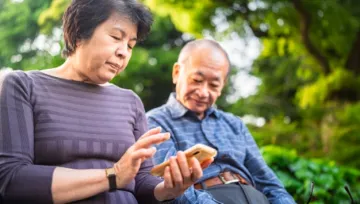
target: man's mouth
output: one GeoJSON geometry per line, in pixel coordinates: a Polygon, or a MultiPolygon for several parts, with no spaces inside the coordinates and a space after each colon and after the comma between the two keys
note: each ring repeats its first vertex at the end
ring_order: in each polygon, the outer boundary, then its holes
{"type": "Polygon", "coordinates": [[[193,99],[196,103],[201,104],[207,104],[207,101],[201,101],[194,99],[193,99]]]}

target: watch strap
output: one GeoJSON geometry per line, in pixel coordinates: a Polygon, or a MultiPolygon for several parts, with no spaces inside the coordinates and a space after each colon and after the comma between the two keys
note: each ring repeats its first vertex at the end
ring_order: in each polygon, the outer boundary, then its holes
{"type": "Polygon", "coordinates": [[[105,169],[106,175],[107,179],[108,177],[109,185],[109,191],[113,191],[117,189],[116,180],[116,176],[114,168],[107,168],[109,169],[105,169]]]}

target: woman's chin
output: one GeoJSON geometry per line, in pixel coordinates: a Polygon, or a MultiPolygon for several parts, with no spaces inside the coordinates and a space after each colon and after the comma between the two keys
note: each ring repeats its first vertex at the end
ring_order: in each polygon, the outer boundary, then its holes
{"type": "Polygon", "coordinates": [[[112,80],[116,75],[115,73],[109,73],[99,76],[99,79],[105,83],[106,83],[112,80]]]}

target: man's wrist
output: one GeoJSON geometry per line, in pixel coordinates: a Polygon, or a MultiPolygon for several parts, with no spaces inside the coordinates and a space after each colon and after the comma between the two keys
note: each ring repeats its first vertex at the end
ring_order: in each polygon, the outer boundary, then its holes
{"type": "Polygon", "coordinates": [[[165,189],[164,184],[164,182],[160,182],[155,188],[154,191],[154,195],[156,199],[162,203],[172,203],[172,202],[177,196],[175,194],[171,193],[171,191],[167,189],[165,189]]]}

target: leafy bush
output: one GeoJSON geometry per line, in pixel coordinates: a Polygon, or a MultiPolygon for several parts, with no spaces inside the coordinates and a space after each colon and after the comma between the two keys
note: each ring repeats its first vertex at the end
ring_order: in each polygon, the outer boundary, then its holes
{"type": "Polygon", "coordinates": [[[311,182],[314,182],[314,189],[311,203],[350,203],[350,198],[343,187],[346,185],[350,188],[354,200],[358,200],[360,197],[360,171],[355,169],[337,166],[335,162],[322,159],[305,159],[298,156],[296,151],[274,146],[266,146],[261,149],[264,158],[268,165],[272,168],[284,185],[287,190],[294,198],[299,203],[306,203],[309,197],[311,182]]]}

